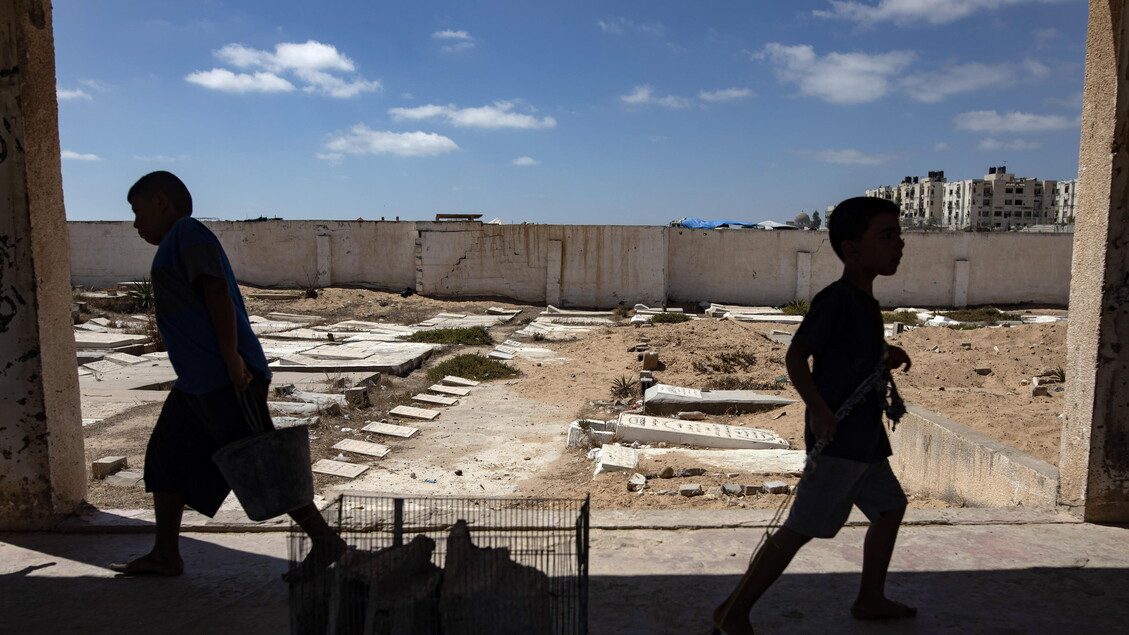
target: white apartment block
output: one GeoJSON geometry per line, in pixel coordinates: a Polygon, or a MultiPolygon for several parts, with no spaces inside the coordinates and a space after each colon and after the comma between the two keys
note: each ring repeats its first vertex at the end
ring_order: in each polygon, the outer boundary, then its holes
{"type": "Polygon", "coordinates": [[[931,172],[925,177],[907,177],[896,186],[886,186],[866,191],[866,195],[893,201],[900,206],[903,226],[909,228],[924,228],[931,227],[955,230],[992,230],[1001,231],[1023,229],[1040,225],[1073,224],[1077,183],[1076,179],[1064,181],[1040,180],[1016,176],[1007,172],[1005,167],[991,167],[985,178],[948,182],[941,171],[931,172]]]}

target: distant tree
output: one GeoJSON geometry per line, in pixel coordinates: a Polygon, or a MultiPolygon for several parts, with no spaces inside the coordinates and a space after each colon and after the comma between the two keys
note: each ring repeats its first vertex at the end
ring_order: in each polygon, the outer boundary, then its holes
{"type": "Polygon", "coordinates": [[[810,228],[814,230],[820,228],[822,224],[822,220],[818,211],[813,211],[810,222],[810,228]]]}

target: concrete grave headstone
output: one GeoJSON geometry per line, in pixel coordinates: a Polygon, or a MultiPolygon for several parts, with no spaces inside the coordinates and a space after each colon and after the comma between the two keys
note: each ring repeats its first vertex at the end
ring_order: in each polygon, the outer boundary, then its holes
{"type": "Polygon", "coordinates": [[[410,438],[419,432],[417,428],[379,422],[371,422],[362,428],[363,431],[402,438],[410,438]]]}
{"type": "Polygon", "coordinates": [[[481,382],[460,377],[451,375],[443,377],[440,381],[440,383],[448,386],[465,387],[471,387],[478,386],[481,382]]]}
{"type": "Polygon", "coordinates": [[[601,472],[629,470],[635,469],[638,463],[638,451],[632,448],[617,444],[611,444],[602,446],[599,456],[599,464],[597,468],[597,472],[601,472]]]}
{"type": "Polygon", "coordinates": [[[458,399],[449,397],[445,397],[437,395],[433,395],[425,393],[420,393],[413,396],[411,400],[435,405],[452,406],[458,404],[458,399]]]}
{"type": "Polygon", "coordinates": [[[392,450],[385,445],[352,439],[344,439],[332,446],[335,449],[362,454],[379,458],[386,456],[392,450]]]}
{"type": "Polygon", "coordinates": [[[759,449],[789,449],[789,443],[774,432],[761,429],[633,414],[622,413],[615,432],[626,442],[655,443],[660,442],[682,444],[710,448],[759,449]]]}
{"type": "Polygon", "coordinates": [[[448,386],[441,384],[434,384],[428,388],[428,390],[442,394],[453,395],[462,397],[467,395],[471,392],[469,388],[466,388],[454,386],[448,386]]]}
{"type": "Polygon", "coordinates": [[[389,412],[390,415],[399,416],[408,418],[428,420],[433,420],[440,415],[439,411],[432,410],[421,408],[417,408],[409,406],[398,406],[389,412]]]}
{"type": "Polygon", "coordinates": [[[326,459],[321,459],[314,464],[311,468],[313,472],[335,476],[345,477],[350,479],[355,478],[368,469],[368,465],[361,465],[326,459]]]}

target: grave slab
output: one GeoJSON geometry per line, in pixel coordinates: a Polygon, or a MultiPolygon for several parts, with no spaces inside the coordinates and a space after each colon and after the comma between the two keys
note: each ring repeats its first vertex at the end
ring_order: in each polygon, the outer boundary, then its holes
{"type": "Polygon", "coordinates": [[[452,406],[458,404],[458,399],[454,398],[446,397],[424,393],[420,393],[413,396],[412,400],[418,402],[444,406],[452,406]]]}
{"type": "Polygon", "coordinates": [[[488,358],[506,361],[511,360],[515,357],[513,354],[503,352],[496,349],[489,352],[487,356],[488,358]]]}
{"type": "Polygon", "coordinates": [[[83,367],[95,373],[112,373],[122,368],[122,365],[111,361],[107,361],[103,359],[103,360],[83,364],[83,367]]]}
{"type": "Polygon", "coordinates": [[[523,328],[515,332],[513,336],[520,337],[538,338],[548,341],[572,341],[592,331],[590,327],[552,323],[539,317],[523,328]]]}
{"type": "Polygon", "coordinates": [[[710,448],[752,449],[788,449],[791,445],[773,431],[760,429],[632,414],[620,414],[616,432],[625,442],[655,443],[664,442],[710,448]]]}
{"type": "Polygon", "coordinates": [[[358,476],[368,469],[368,466],[349,463],[327,459],[321,459],[314,464],[311,468],[313,472],[352,479],[358,476]]]}
{"type": "Polygon", "coordinates": [[[335,404],[342,407],[346,406],[345,397],[341,394],[332,394],[308,392],[295,388],[287,392],[287,395],[306,403],[321,405],[335,404]]]}
{"type": "Polygon", "coordinates": [[[660,459],[669,464],[690,464],[711,467],[718,471],[740,471],[755,474],[801,474],[804,468],[806,453],[801,450],[763,449],[711,449],[675,448],[641,448],[639,452],[642,459],[660,459]]]}
{"type": "Polygon", "coordinates": [[[723,390],[705,391],[663,384],[655,384],[644,392],[644,409],[647,414],[660,415],[686,411],[697,411],[713,414],[746,413],[767,410],[795,403],[795,400],[744,390],[723,390]]]}
{"type": "Polygon", "coordinates": [[[104,360],[114,362],[124,366],[146,362],[150,360],[143,357],[133,355],[126,353],[117,352],[106,354],[103,358],[104,360]]]}
{"type": "Polygon", "coordinates": [[[325,319],[322,316],[312,315],[291,314],[279,312],[271,312],[266,315],[266,318],[270,320],[293,322],[307,324],[325,319]]]}
{"type": "Polygon", "coordinates": [[[303,426],[307,428],[318,424],[320,420],[318,416],[306,417],[294,417],[280,416],[278,417],[272,417],[272,422],[276,429],[281,429],[293,427],[303,426]]]}
{"type": "Polygon", "coordinates": [[[441,347],[437,344],[399,342],[376,342],[371,344],[373,352],[372,356],[359,360],[320,360],[302,355],[291,355],[270,364],[272,369],[300,372],[318,372],[325,373],[371,371],[405,376],[420,366],[431,353],[441,347]]]}
{"type": "Polygon", "coordinates": [[[361,429],[372,433],[405,438],[410,438],[419,432],[418,428],[378,422],[371,422],[361,429]]]}
{"type": "Polygon", "coordinates": [[[96,479],[103,479],[112,474],[128,467],[126,456],[110,456],[99,459],[92,462],[92,476],[96,479]]]}
{"type": "Polygon", "coordinates": [[[451,375],[443,377],[440,381],[440,383],[450,386],[467,387],[472,387],[480,385],[481,382],[460,377],[451,375]]]}
{"type": "Polygon", "coordinates": [[[433,392],[450,395],[458,396],[462,397],[467,395],[472,391],[468,388],[455,386],[448,386],[441,384],[434,384],[427,389],[433,392]]]}
{"type": "Polygon", "coordinates": [[[388,412],[391,415],[409,418],[428,420],[433,420],[441,414],[439,411],[432,410],[407,406],[398,406],[388,412]]]}
{"type": "Polygon", "coordinates": [[[307,416],[317,414],[320,410],[319,405],[315,403],[295,402],[288,402],[268,401],[268,407],[273,411],[288,415],[300,415],[307,416]]]}
{"type": "Polygon", "coordinates": [[[599,465],[596,472],[634,470],[638,464],[638,451],[633,448],[617,444],[610,444],[602,446],[599,456],[599,465]]]}
{"type": "Polygon", "coordinates": [[[711,303],[710,307],[704,313],[709,317],[722,318],[728,314],[741,315],[780,315],[784,313],[781,310],[776,308],[763,306],[749,306],[731,305],[716,303],[711,303]]]}
{"type": "Polygon", "coordinates": [[[75,338],[76,348],[83,349],[110,349],[133,345],[141,345],[148,344],[150,340],[147,336],[113,333],[96,333],[75,331],[75,338]]]}
{"type": "Polygon", "coordinates": [[[332,446],[335,449],[362,454],[379,458],[386,456],[392,450],[385,445],[352,439],[345,439],[332,446]]]}

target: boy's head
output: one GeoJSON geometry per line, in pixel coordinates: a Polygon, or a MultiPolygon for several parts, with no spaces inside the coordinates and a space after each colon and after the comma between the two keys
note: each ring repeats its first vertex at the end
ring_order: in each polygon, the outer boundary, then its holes
{"type": "Polygon", "coordinates": [[[879,275],[890,275],[896,271],[904,245],[900,233],[900,209],[896,204],[888,200],[872,197],[855,197],[843,201],[835,207],[828,220],[831,245],[837,256],[849,266],[857,259],[868,260],[862,265],[879,275]]]}
{"type": "Polygon", "coordinates": [[[192,212],[192,200],[190,192],[179,178],[167,171],[158,171],[147,174],[139,179],[128,191],[127,198],[135,215],[134,227],[142,238],[151,244],[158,245],[175,222],[183,217],[190,216],[192,212]]]}

